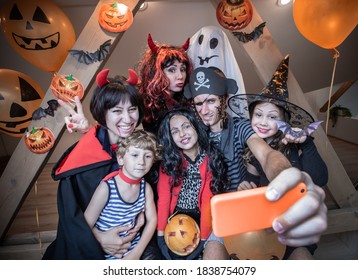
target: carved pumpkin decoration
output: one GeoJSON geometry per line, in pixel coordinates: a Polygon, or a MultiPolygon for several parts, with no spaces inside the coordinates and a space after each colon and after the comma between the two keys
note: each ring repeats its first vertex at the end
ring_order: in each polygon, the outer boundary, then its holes
{"type": "Polygon", "coordinates": [[[58,70],[68,55],[68,51],[73,47],[76,39],[74,30],[70,21],[64,12],[56,5],[52,1],[46,0],[29,0],[25,1],[15,0],[8,0],[0,12],[1,20],[1,24],[7,40],[14,50],[18,53],[25,59],[34,65],[46,71],[54,72],[58,70]]]}
{"type": "Polygon", "coordinates": [[[0,69],[0,132],[17,137],[22,137],[31,121],[33,112],[39,107],[45,94],[39,85],[28,76],[20,72],[8,69],[0,69]]]}
{"type": "Polygon", "coordinates": [[[253,14],[253,9],[251,4],[249,0],[221,0],[217,7],[216,12],[217,19],[220,25],[224,28],[230,30],[239,30],[245,27],[251,22],[253,14]]]}
{"type": "Polygon", "coordinates": [[[71,75],[57,75],[52,79],[50,88],[55,96],[60,99],[66,102],[69,102],[74,103],[74,96],[78,96],[80,100],[83,98],[84,92],[83,86],[79,79],[76,78],[70,74],[71,75]]]}
{"type": "Polygon", "coordinates": [[[164,234],[164,238],[167,245],[170,250],[176,254],[180,256],[186,256],[193,252],[198,245],[200,241],[200,230],[197,224],[194,219],[187,215],[183,214],[178,214],[171,218],[165,229],[164,234]]]}
{"type": "Polygon", "coordinates": [[[35,127],[37,128],[32,128],[32,130],[31,131],[26,133],[24,139],[26,145],[29,150],[34,153],[39,154],[45,153],[47,152],[53,147],[55,140],[53,133],[47,128],[43,127],[35,127]]]}
{"type": "Polygon", "coordinates": [[[108,3],[101,6],[98,19],[100,26],[104,29],[110,32],[122,32],[128,29],[132,25],[133,21],[133,15],[131,9],[127,6],[123,4],[120,4],[115,1],[114,3],[108,3]]]}
{"type": "Polygon", "coordinates": [[[233,259],[250,260],[275,260],[282,259],[286,250],[286,246],[280,243],[277,238],[278,237],[276,232],[269,233],[268,231],[264,230],[260,230],[256,231],[248,232],[232,236],[224,237],[224,243],[226,248],[229,254],[233,259]]]}

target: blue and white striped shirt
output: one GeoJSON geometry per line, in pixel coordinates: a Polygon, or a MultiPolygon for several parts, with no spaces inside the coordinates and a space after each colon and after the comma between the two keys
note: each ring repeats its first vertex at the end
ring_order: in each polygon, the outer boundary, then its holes
{"type": "MultiPolygon", "coordinates": [[[[144,210],[145,204],[145,181],[143,178],[140,184],[140,190],[139,195],[136,201],[131,203],[124,201],[120,194],[114,176],[106,181],[109,188],[109,193],[108,200],[101,213],[96,223],[96,227],[101,231],[107,231],[117,226],[122,226],[130,224],[133,226],[135,225],[137,215],[144,210]]],[[[135,247],[141,237],[139,231],[131,242],[131,246],[128,250],[127,254],[135,247]]],[[[109,255],[105,255],[105,259],[117,259],[109,255]]],[[[122,237],[129,235],[127,232],[123,232],[119,234],[122,237]]]]}

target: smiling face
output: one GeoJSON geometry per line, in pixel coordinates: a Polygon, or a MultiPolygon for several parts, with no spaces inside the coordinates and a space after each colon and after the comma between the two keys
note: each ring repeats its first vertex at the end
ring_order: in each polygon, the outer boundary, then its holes
{"type": "Polygon", "coordinates": [[[186,64],[182,63],[175,59],[174,63],[169,66],[164,68],[163,71],[166,76],[169,80],[169,88],[171,92],[181,92],[183,89],[187,75],[187,69],[186,64]]]}
{"type": "Polygon", "coordinates": [[[251,119],[251,124],[253,129],[258,135],[260,137],[264,139],[269,139],[277,133],[278,129],[277,124],[275,120],[283,120],[283,109],[271,103],[265,102],[267,103],[260,103],[255,106],[251,119]]]}
{"type": "Polygon", "coordinates": [[[183,150],[184,153],[189,156],[192,155],[196,156],[198,153],[198,135],[196,131],[190,122],[185,116],[181,115],[174,115],[170,120],[170,130],[173,140],[178,147],[183,150]]]}
{"type": "Polygon", "coordinates": [[[143,177],[147,173],[148,173],[153,164],[154,160],[154,156],[153,151],[132,146],[129,146],[126,152],[123,157],[124,158],[119,157],[118,160],[120,165],[123,165],[122,170],[125,175],[132,179],[138,179],[143,177]]]}
{"type": "Polygon", "coordinates": [[[136,127],[139,120],[139,112],[138,107],[131,104],[129,100],[124,101],[119,103],[114,107],[108,110],[105,115],[105,120],[109,135],[111,144],[117,143],[119,138],[125,138],[132,134],[136,127]]]}

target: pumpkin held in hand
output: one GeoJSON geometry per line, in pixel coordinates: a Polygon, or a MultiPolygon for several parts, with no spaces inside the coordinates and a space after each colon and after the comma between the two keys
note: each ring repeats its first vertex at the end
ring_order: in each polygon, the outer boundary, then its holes
{"type": "Polygon", "coordinates": [[[174,253],[180,256],[186,256],[190,254],[195,250],[198,245],[200,241],[200,230],[197,224],[194,219],[187,215],[183,214],[178,214],[171,218],[165,229],[164,234],[164,238],[167,245],[170,250],[174,253]]]}

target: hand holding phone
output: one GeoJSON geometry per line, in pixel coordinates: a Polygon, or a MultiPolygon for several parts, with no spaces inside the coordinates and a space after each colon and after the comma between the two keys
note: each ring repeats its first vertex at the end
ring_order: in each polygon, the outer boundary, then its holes
{"type": "Polygon", "coordinates": [[[267,187],[263,187],[229,193],[215,195],[211,200],[212,220],[214,234],[219,237],[223,237],[251,231],[253,231],[271,227],[274,219],[283,213],[293,204],[299,199],[305,195],[306,191],[306,185],[303,183],[299,183],[296,187],[290,190],[282,197],[279,200],[272,202],[266,199],[265,194],[267,187]]]}

